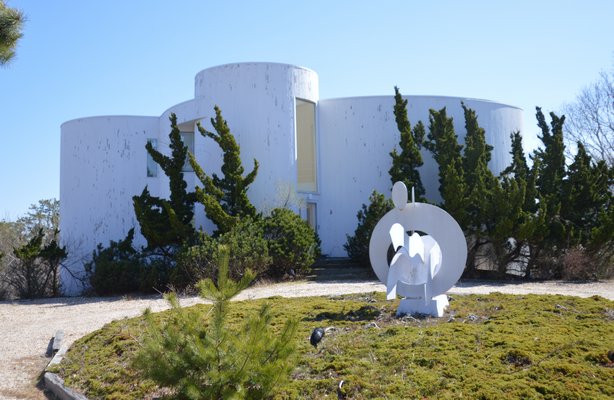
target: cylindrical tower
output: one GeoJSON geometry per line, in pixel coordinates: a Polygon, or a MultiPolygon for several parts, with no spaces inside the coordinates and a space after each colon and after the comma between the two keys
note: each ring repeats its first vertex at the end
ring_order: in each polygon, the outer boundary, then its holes
{"type": "MultiPolygon", "coordinates": [[[[164,113],[161,119],[161,141],[168,131],[168,114],[175,112],[181,124],[194,125],[198,120],[208,130],[213,131],[209,120],[215,116],[214,105],[219,107],[241,149],[241,156],[245,174],[252,170],[254,158],[260,162],[258,176],[247,192],[251,201],[259,210],[266,210],[282,204],[287,191],[297,190],[297,160],[296,117],[297,100],[315,104],[319,97],[318,77],[315,72],[306,68],[276,63],[239,63],[218,66],[200,71],[195,78],[195,99],[172,107],[164,113]]],[[[200,164],[208,174],[215,173],[219,174],[222,163],[222,152],[214,141],[199,134],[197,130],[193,128],[195,155],[200,164]]],[[[210,231],[213,227],[205,218],[201,208],[197,208],[196,224],[210,231]]],[[[189,184],[200,185],[193,177],[185,176],[189,184]]]]}
{"type": "MultiPolygon", "coordinates": [[[[105,116],[78,119],[66,122],[61,126],[60,205],[60,227],[62,244],[67,246],[71,260],[75,260],[73,273],[79,274],[83,273],[81,260],[89,258],[99,242],[107,247],[108,241],[124,238],[129,229],[137,225],[132,208],[132,196],[140,193],[146,185],[153,183],[157,178],[148,176],[148,165],[145,147],[147,140],[158,136],[158,117],[105,116]]],[[[80,289],[72,279],[64,279],[64,290],[69,294],[75,293],[80,289]]]]}

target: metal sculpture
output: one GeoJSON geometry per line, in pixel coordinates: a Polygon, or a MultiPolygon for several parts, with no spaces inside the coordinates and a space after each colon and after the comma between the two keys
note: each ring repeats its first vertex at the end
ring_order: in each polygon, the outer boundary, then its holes
{"type": "Polygon", "coordinates": [[[370,240],[369,255],[372,267],[376,275],[387,287],[387,299],[394,299],[398,293],[403,297],[397,310],[397,314],[426,314],[442,317],[449,300],[445,294],[459,279],[464,269],[467,253],[467,248],[464,235],[458,223],[446,212],[440,208],[426,203],[415,202],[412,189],[412,201],[408,204],[408,194],[406,186],[401,182],[396,182],[392,190],[392,198],[395,208],[382,217],[375,227],[370,240]],[[394,254],[389,264],[387,254],[392,243],[394,254]]]}

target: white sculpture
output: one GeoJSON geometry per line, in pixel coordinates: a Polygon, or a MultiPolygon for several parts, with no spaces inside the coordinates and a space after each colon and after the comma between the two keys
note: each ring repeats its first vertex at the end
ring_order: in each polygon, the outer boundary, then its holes
{"type": "Polygon", "coordinates": [[[400,181],[393,186],[392,197],[395,208],[386,214],[376,225],[370,239],[369,254],[372,267],[379,279],[387,285],[387,296],[389,300],[396,298],[397,293],[404,297],[399,304],[397,314],[410,314],[414,313],[427,314],[441,317],[448,302],[446,293],[459,279],[464,269],[467,253],[467,249],[464,235],[458,224],[447,212],[433,205],[415,202],[412,189],[412,202],[408,203],[407,187],[400,181]],[[395,253],[389,265],[387,259],[388,248],[392,242],[395,253]],[[428,233],[422,237],[417,231],[428,233]]]}

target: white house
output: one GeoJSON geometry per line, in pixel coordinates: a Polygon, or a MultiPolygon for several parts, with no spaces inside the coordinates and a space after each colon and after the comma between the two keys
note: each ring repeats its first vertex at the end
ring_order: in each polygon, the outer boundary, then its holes
{"type": "MultiPolygon", "coordinates": [[[[61,128],[60,218],[61,240],[75,259],[87,259],[98,244],[124,238],[130,228],[138,226],[132,207],[132,196],[139,194],[147,185],[152,195],[164,197],[169,195],[168,180],[148,156],[144,146],[149,140],[161,151],[168,152],[169,115],[176,113],[185,142],[206,172],[219,172],[222,152],[212,140],[201,136],[194,127],[199,120],[209,130],[214,104],[219,106],[240,146],[244,166],[249,172],[255,157],[260,163],[259,174],[248,193],[251,201],[262,211],[287,203],[316,229],[321,239],[323,255],[345,256],[343,245],[356,226],[356,214],[373,190],[389,194],[391,184],[388,173],[391,163],[389,153],[400,141],[393,114],[394,96],[380,96],[320,99],[317,73],[306,68],[276,63],[236,63],[208,68],[196,74],[194,98],[172,106],[160,116],[107,116],[82,118],[65,122],[61,128]]],[[[490,168],[497,173],[509,164],[510,133],[522,129],[522,110],[516,107],[484,100],[436,96],[407,96],[409,120],[414,124],[421,120],[428,127],[428,110],[446,108],[461,142],[465,131],[461,101],[476,111],[480,125],[485,129],[488,143],[494,146],[490,168]]],[[[425,160],[421,173],[429,198],[438,199],[437,167],[429,153],[423,153],[425,160]]],[[[195,224],[211,231],[212,225],[206,218],[202,208],[196,208],[195,224]]],[[[68,294],[79,290],[74,280],[65,272],[63,282],[68,294]]],[[[186,169],[185,180],[192,186],[199,183],[193,173],[186,169]]],[[[82,273],[81,263],[75,263],[72,273],[82,273]]],[[[136,244],[145,244],[144,239],[137,233],[136,244]]]]}

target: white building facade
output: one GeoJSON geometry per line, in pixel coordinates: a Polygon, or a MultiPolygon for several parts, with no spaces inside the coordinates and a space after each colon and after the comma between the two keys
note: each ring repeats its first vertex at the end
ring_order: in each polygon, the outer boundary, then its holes
{"type": "MultiPolygon", "coordinates": [[[[261,212],[283,205],[289,205],[315,228],[322,242],[322,253],[331,256],[346,256],[342,245],[357,226],[356,214],[373,190],[388,194],[392,185],[388,173],[391,163],[390,152],[400,142],[393,112],[394,96],[358,97],[320,100],[317,72],[302,67],[273,63],[239,63],[219,66],[203,70],[195,76],[195,98],[171,107],[158,117],[112,116],[81,118],[64,123],[61,128],[60,217],[61,240],[72,256],[71,274],[63,273],[64,288],[69,295],[81,290],[71,275],[83,273],[82,261],[88,259],[98,244],[108,245],[109,241],[122,239],[132,227],[137,228],[136,245],[144,245],[133,210],[132,196],[140,194],[146,185],[153,196],[169,197],[168,178],[148,156],[145,146],[149,140],[160,151],[168,153],[169,115],[175,112],[185,142],[208,174],[219,172],[223,155],[217,144],[199,134],[195,124],[199,122],[211,131],[210,118],[214,116],[214,105],[218,105],[241,149],[242,163],[249,172],[255,158],[260,164],[258,176],[247,192],[250,200],[261,212]]],[[[494,146],[490,168],[497,174],[509,164],[510,134],[517,130],[522,131],[522,110],[516,107],[484,100],[434,96],[408,96],[408,117],[412,124],[422,121],[428,128],[429,109],[446,108],[462,144],[465,131],[461,101],[476,111],[480,125],[485,129],[487,142],[494,146]]],[[[420,172],[429,198],[438,199],[438,169],[428,152],[423,152],[425,163],[420,172]]],[[[213,225],[207,220],[202,207],[196,207],[195,225],[211,232],[213,225]]],[[[200,184],[192,171],[187,167],[184,176],[189,187],[200,184]]]]}

